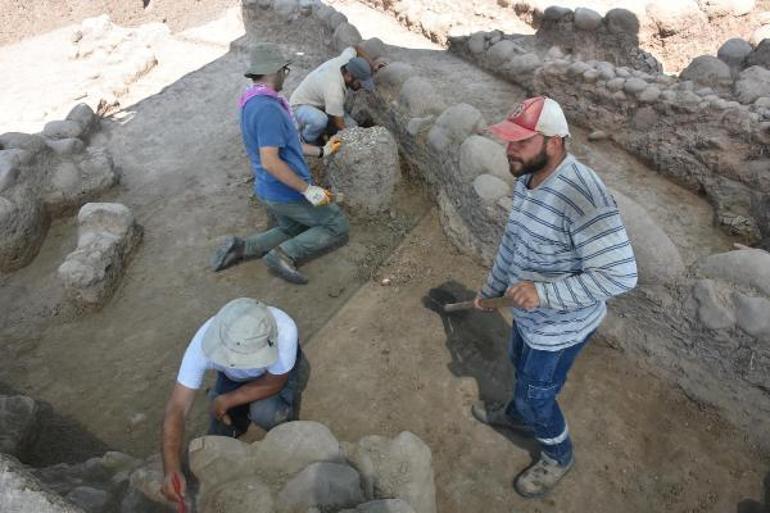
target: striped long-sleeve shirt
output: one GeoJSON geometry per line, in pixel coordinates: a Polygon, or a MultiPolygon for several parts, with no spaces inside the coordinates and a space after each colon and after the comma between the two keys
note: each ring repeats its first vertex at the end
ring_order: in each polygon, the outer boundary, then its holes
{"type": "Polygon", "coordinates": [[[509,286],[521,281],[534,282],[541,304],[536,310],[513,309],[514,318],[525,342],[535,349],[556,351],[579,343],[600,324],[606,313],[606,299],[627,292],[635,286],[637,279],[636,261],[625,228],[613,197],[594,171],[578,162],[571,154],[538,188],[528,190],[529,175],[516,180],[513,195],[513,204],[494,264],[481,293],[482,297],[502,296],[509,286]]]}

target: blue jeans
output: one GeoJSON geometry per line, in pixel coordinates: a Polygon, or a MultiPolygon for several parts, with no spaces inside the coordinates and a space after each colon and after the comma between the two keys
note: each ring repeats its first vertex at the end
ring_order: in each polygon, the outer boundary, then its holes
{"type": "Polygon", "coordinates": [[[278,245],[294,262],[304,260],[328,248],[344,242],[349,231],[349,224],[340,208],[335,204],[315,208],[306,200],[282,203],[263,200],[263,202],[277,220],[277,226],[264,232],[254,234],[244,239],[244,257],[261,257],[278,245]]]}
{"type": "Polygon", "coordinates": [[[573,346],[553,352],[533,349],[524,342],[515,324],[512,329],[509,351],[509,355],[514,368],[515,378],[513,398],[506,407],[506,413],[515,421],[532,427],[542,452],[555,460],[561,465],[567,465],[572,459],[573,448],[566,421],[558,404],[556,398],[566,380],[568,372],[579,352],[585,345],[593,333],[589,334],[582,342],[573,346]]]}
{"type": "MultiPolygon", "coordinates": [[[[227,412],[231,419],[231,425],[228,426],[212,417],[210,423],[208,434],[224,436],[237,437],[246,432],[251,421],[267,431],[279,424],[295,418],[295,404],[299,390],[299,370],[303,360],[302,351],[298,348],[297,357],[294,367],[289,373],[288,379],[281,391],[272,396],[232,408],[227,412]]],[[[218,372],[216,384],[209,392],[209,398],[212,400],[218,396],[235,390],[249,382],[238,382],[231,380],[222,372],[218,372]]]]}
{"type": "MultiPolygon", "coordinates": [[[[309,105],[299,105],[294,107],[294,114],[302,140],[307,143],[313,144],[326,132],[329,121],[329,116],[322,110],[316,107],[309,105]]],[[[344,114],[345,123],[345,127],[349,128],[357,126],[355,120],[346,113],[344,114]]]]}

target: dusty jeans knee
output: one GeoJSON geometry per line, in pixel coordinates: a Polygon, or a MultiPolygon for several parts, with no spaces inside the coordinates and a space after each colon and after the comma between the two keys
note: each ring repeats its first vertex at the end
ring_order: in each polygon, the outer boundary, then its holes
{"type": "MultiPolygon", "coordinates": [[[[288,380],[282,389],[275,395],[232,408],[227,412],[231,419],[232,424],[228,426],[212,417],[210,423],[208,434],[226,436],[237,437],[246,432],[251,422],[266,430],[270,429],[284,422],[294,419],[299,380],[299,371],[303,358],[302,352],[298,349],[297,357],[294,367],[289,373],[288,380]]],[[[212,400],[218,396],[235,390],[248,382],[238,382],[231,380],[222,372],[218,372],[216,384],[209,392],[209,398],[212,400]]]]}
{"type": "Polygon", "coordinates": [[[513,397],[506,410],[511,417],[533,427],[542,452],[564,465],[568,464],[572,458],[572,443],[566,421],[556,399],[565,382],[569,371],[575,359],[590,337],[591,333],[582,342],[567,348],[556,351],[546,351],[533,349],[524,342],[516,326],[514,324],[509,349],[509,354],[515,370],[515,379],[513,397]]]}
{"type": "Polygon", "coordinates": [[[299,105],[294,108],[294,114],[302,140],[307,143],[314,143],[325,133],[329,119],[326,113],[316,107],[309,105],[299,105]]]}

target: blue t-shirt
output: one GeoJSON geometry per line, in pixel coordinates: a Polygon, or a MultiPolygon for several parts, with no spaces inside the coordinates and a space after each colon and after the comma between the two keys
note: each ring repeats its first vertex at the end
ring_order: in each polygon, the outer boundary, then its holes
{"type": "Polygon", "coordinates": [[[303,195],[282,183],[273,176],[262,166],[259,151],[259,147],[279,147],[279,156],[303,180],[312,184],[311,174],[304,160],[299,136],[291,117],[276,99],[266,96],[255,96],[247,101],[241,112],[241,128],[244,145],[251,162],[254,175],[254,192],[260,199],[278,202],[303,201],[303,195]]]}

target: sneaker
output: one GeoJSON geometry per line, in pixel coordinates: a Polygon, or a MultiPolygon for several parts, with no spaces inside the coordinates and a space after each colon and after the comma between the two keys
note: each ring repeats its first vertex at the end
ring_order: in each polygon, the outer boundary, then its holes
{"type": "Polygon", "coordinates": [[[294,264],[288,256],[283,251],[278,248],[274,248],[263,257],[263,260],[269,269],[278,276],[291,283],[300,284],[305,284],[309,281],[304,275],[297,270],[294,264]]]}
{"type": "Polygon", "coordinates": [[[478,401],[472,405],[472,414],[478,421],[491,426],[507,428],[524,435],[530,436],[534,435],[534,429],[526,424],[515,421],[506,413],[506,403],[492,403],[488,404],[482,401],[478,401]]]}
{"type": "Polygon", "coordinates": [[[541,497],[545,495],[567,474],[574,464],[574,457],[565,465],[559,465],[557,461],[546,455],[541,453],[540,459],[533,465],[520,474],[516,479],[514,483],[514,488],[522,497],[531,498],[541,497]]]}
{"type": "Polygon", "coordinates": [[[240,238],[233,236],[227,236],[215,251],[210,262],[212,270],[216,272],[231,266],[243,259],[244,242],[240,238]]]}

